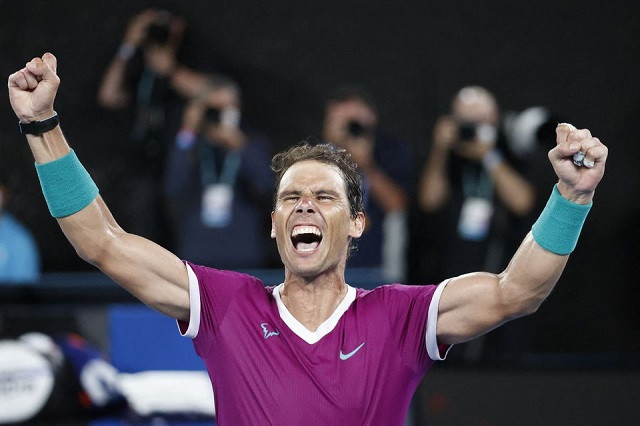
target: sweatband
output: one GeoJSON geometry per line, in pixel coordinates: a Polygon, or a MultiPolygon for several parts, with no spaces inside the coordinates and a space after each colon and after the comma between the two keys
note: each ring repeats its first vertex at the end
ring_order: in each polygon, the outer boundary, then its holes
{"type": "Polygon", "coordinates": [[[585,204],[576,204],[562,197],[555,184],[551,195],[544,209],[536,222],[532,225],[532,234],[536,242],[544,249],[559,255],[566,255],[571,253],[575,248],[583,225],[589,211],[593,203],[585,204]]]}
{"type": "Polygon", "coordinates": [[[66,217],[80,211],[96,198],[99,192],[97,187],[89,174],[79,161],[74,151],[72,150],[66,155],[53,161],[41,164],[35,164],[36,169],[43,193],[51,215],[56,218],[66,217]]]}
{"type": "Polygon", "coordinates": [[[119,48],[117,53],[117,57],[126,62],[127,61],[135,54],[136,48],[134,45],[123,43],[119,48]]]}
{"type": "Polygon", "coordinates": [[[504,160],[502,153],[498,149],[494,148],[483,156],[482,161],[483,166],[487,171],[491,172],[501,164],[504,160]]]}
{"type": "Polygon", "coordinates": [[[196,140],[196,135],[193,131],[187,130],[180,130],[176,136],[176,146],[181,150],[186,150],[191,148],[194,144],[196,140]]]}

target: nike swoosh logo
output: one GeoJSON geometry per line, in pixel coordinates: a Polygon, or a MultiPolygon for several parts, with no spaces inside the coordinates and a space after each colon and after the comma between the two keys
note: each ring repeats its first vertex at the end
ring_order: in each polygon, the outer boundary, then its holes
{"type": "Polygon", "coordinates": [[[340,349],[340,351],[339,356],[342,361],[346,360],[350,358],[354,355],[364,346],[365,342],[364,342],[355,349],[349,353],[345,354],[344,355],[340,349]]]}

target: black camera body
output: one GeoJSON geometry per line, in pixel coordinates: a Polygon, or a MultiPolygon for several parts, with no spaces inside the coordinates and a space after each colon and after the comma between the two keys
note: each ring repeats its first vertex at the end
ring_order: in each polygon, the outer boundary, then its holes
{"type": "Polygon", "coordinates": [[[206,122],[213,124],[219,124],[221,121],[221,111],[218,109],[212,108],[208,108],[210,109],[207,109],[204,115],[206,122]]]}
{"type": "Polygon", "coordinates": [[[171,15],[166,12],[160,12],[152,23],[147,26],[146,33],[146,43],[153,45],[164,45],[168,42],[170,34],[170,25],[171,15]]]}
{"type": "Polygon", "coordinates": [[[355,137],[361,137],[366,136],[370,134],[370,130],[359,122],[355,120],[352,120],[348,122],[347,126],[347,130],[350,136],[355,137]]]}
{"type": "Polygon", "coordinates": [[[463,143],[469,143],[477,140],[485,144],[495,144],[497,137],[497,128],[487,123],[464,122],[460,122],[458,125],[458,140],[463,143]]]}
{"type": "Polygon", "coordinates": [[[458,125],[458,139],[463,142],[467,142],[471,141],[476,138],[477,130],[477,125],[472,122],[463,122],[458,125]]]}

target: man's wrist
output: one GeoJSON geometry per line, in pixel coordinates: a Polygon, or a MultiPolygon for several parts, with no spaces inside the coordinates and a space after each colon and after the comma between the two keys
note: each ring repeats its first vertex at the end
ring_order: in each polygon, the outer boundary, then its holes
{"type": "Polygon", "coordinates": [[[19,130],[22,134],[41,135],[54,129],[60,124],[59,117],[55,111],[51,110],[51,112],[36,114],[33,120],[20,119],[19,124],[19,130]]]}
{"type": "Polygon", "coordinates": [[[560,255],[569,255],[575,248],[582,228],[592,204],[580,204],[570,201],[562,195],[556,185],[553,190],[548,202],[537,220],[533,225],[531,230],[533,237],[538,245],[550,252],[560,255]]]}
{"type": "Polygon", "coordinates": [[[594,191],[588,192],[580,192],[570,188],[567,184],[560,180],[557,185],[558,191],[562,197],[574,203],[579,204],[590,204],[593,199],[594,191]]]}

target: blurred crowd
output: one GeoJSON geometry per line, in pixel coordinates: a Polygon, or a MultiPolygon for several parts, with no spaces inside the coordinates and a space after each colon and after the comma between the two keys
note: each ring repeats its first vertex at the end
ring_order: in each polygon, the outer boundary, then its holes
{"type": "MultiPolygon", "coordinates": [[[[348,263],[351,268],[379,269],[380,282],[404,281],[430,283],[473,270],[500,271],[531,225],[542,200],[546,200],[549,186],[546,153],[554,142],[557,117],[541,105],[517,112],[502,111],[497,98],[486,88],[470,85],[452,94],[450,106],[434,124],[433,131],[420,142],[429,154],[422,159],[409,144],[381,128],[380,105],[371,92],[356,81],[330,90],[318,103],[323,105],[322,132],[317,142],[328,142],[348,151],[358,166],[364,181],[366,229],[348,263]]],[[[96,100],[102,108],[128,114],[129,134],[121,167],[127,175],[113,178],[122,184],[120,199],[113,201],[124,229],[156,241],[180,256],[193,262],[225,269],[280,268],[276,247],[269,237],[273,182],[270,160],[275,148],[266,133],[246,122],[243,112],[243,89],[233,76],[190,68],[178,60],[186,25],[185,20],[165,10],[146,9],[130,19],[120,45],[101,77],[96,100]]],[[[37,241],[10,211],[10,187],[0,181],[0,282],[37,282],[40,269],[37,241]]]]}

